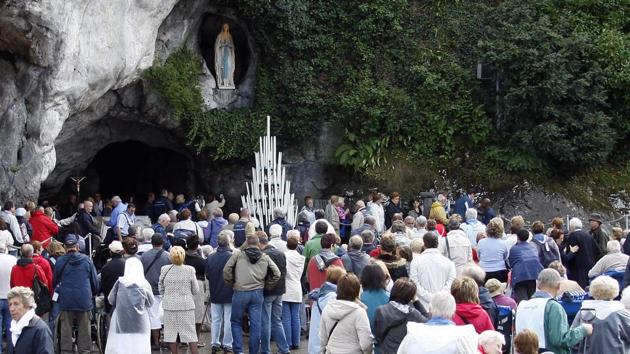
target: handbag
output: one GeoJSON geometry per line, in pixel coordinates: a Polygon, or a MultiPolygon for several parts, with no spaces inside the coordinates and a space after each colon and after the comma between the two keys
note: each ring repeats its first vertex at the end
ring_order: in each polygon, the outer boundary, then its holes
{"type": "Polygon", "coordinates": [[[33,289],[36,305],[35,313],[39,316],[49,312],[52,308],[52,297],[47,286],[41,281],[37,275],[36,269],[37,265],[33,263],[33,289]]]}

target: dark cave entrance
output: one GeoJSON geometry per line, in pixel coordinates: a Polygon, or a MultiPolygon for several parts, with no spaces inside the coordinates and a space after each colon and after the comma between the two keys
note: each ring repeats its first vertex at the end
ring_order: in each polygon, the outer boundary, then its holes
{"type": "Polygon", "coordinates": [[[138,208],[138,213],[144,203],[149,192],[157,193],[164,188],[177,193],[190,193],[190,189],[194,189],[192,161],[184,154],[162,147],[153,147],[137,141],[129,141],[113,143],[106,146],[99,151],[86,169],[87,180],[85,194],[82,187],[81,195],[89,195],[98,191],[105,199],[118,194],[126,202],[132,197],[138,208]]]}

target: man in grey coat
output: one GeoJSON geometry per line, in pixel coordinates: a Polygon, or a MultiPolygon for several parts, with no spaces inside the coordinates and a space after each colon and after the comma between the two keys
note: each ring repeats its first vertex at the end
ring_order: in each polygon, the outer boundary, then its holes
{"type": "Polygon", "coordinates": [[[370,256],[362,251],[363,245],[363,239],[359,236],[355,235],[350,238],[348,248],[348,252],[341,257],[344,267],[347,272],[356,274],[360,279],[363,268],[370,262],[370,256]]]}

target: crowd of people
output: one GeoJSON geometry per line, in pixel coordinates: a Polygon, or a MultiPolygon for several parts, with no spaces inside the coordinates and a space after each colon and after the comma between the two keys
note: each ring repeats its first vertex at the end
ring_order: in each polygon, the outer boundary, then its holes
{"type": "Polygon", "coordinates": [[[628,230],[614,229],[609,237],[600,214],[592,214],[585,229],[580,219],[555,218],[548,224],[537,220],[528,225],[520,215],[507,220],[495,214],[489,199],[478,199],[473,190],[461,196],[452,209],[442,194],[429,205],[416,198],[405,211],[399,193],[374,194],[347,207],[343,197],[332,196],[324,209],[315,209],[312,197],[306,196],[295,226],[288,223],[285,210],[275,208],[271,224],[262,226],[249,210],[241,209],[224,217],[224,197],[210,195],[205,203],[163,190],[157,196],[150,194],[140,212],[152,221],[144,226],[136,216],[136,206],[115,196],[105,202],[97,195],[63,208],[26,202],[22,208],[7,200],[0,214],[0,328],[9,353],[89,353],[93,345],[92,316],[101,305],[108,322],[104,353],[144,353],[164,349],[176,354],[183,347],[194,354],[207,345],[212,353],[253,353],[273,353],[287,353],[302,348],[311,353],[473,353],[496,354],[512,351],[519,353],[630,353],[630,290],[623,290],[630,281],[628,230]],[[210,343],[200,341],[205,323],[209,323],[210,343]]]}

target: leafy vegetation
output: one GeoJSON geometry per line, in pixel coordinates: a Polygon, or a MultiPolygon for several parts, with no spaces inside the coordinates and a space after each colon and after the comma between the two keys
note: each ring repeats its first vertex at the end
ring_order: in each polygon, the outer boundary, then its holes
{"type": "Polygon", "coordinates": [[[388,170],[402,168],[398,158],[404,155],[407,168],[418,170],[427,166],[446,171],[464,183],[480,184],[496,189],[516,178],[531,175],[553,176],[605,164],[618,150],[630,148],[630,2],[626,0],[513,0],[503,1],[383,0],[367,1],[297,0],[267,1],[251,0],[223,1],[219,4],[231,7],[248,25],[260,58],[254,109],[203,112],[196,78],[201,60],[185,50],[175,53],[163,66],[150,69],[147,76],[156,83],[173,107],[173,115],[187,124],[191,141],[198,149],[209,148],[215,158],[226,159],[250,155],[262,130],[262,118],[268,114],[281,119],[274,120],[274,130],[286,144],[312,144],[322,123],[331,124],[343,134],[343,142],[336,150],[336,161],[372,177],[389,178],[388,170]],[[497,73],[488,80],[476,80],[475,68],[480,59],[497,73]]]}

